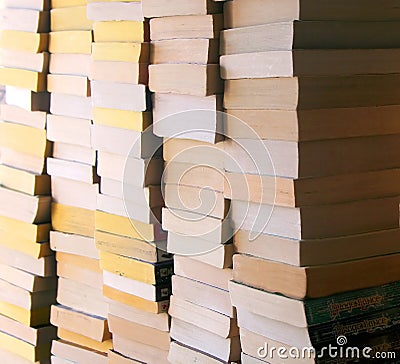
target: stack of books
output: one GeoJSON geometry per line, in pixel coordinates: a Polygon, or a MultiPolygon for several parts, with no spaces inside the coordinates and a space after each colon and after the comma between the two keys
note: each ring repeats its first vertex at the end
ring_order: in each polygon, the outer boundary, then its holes
{"type": "Polygon", "coordinates": [[[223,86],[219,76],[219,34],[223,24],[221,4],[209,0],[183,1],[165,1],[143,0],[144,15],[150,19],[151,61],[149,72],[149,88],[153,92],[154,124],[155,134],[164,138],[164,153],[165,167],[163,181],[166,207],[163,211],[163,228],[168,231],[168,251],[175,254],[171,301],[169,311],[172,318],[171,329],[172,340],[168,360],[172,363],[204,362],[211,363],[226,363],[240,359],[240,346],[235,312],[229,297],[228,283],[232,276],[232,250],[230,222],[226,218],[229,206],[224,198],[224,179],[222,141],[222,119],[220,114],[223,86]]]}
{"type": "Polygon", "coordinates": [[[94,22],[94,36],[91,79],[93,111],[92,143],[98,154],[98,173],[101,178],[100,189],[97,200],[96,225],[96,244],[99,252],[104,281],[103,293],[109,302],[108,322],[113,336],[113,351],[109,352],[109,363],[165,363],[170,345],[168,308],[171,289],[172,257],[165,252],[166,236],[161,227],[161,210],[164,205],[160,184],[163,169],[162,150],[162,140],[153,134],[151,105],[147,88],[149,55],[149,23],[144,19],[141,1],[91,1],[88,5],[88,15],[94,22]]]}
{"type": "Polygon", "coordinates": [[[48,77],[48,89],[51,94],[50,113],[47,120],[49,139],[54,142],[53,157],[48,159],[48,172],[52,177],[52,219],[51,246],[56,252],[58,283],[57,305],[52,307],[51,322],[58,330],[59,341],[54,341],[52,346],[53,362],[63,361],[107,363],[107,353],[111,346],[111,337],[107,324],[108,306],[102,294],[102,273],[100,269],[99,256],[94,241],[96,203],[99,179],[96,173],[96,153],[91,144],[92,111],[90,83],[88,78],[90,70],[92,37],[92,23],[86,16],[86,1],[53,1],[51,11],[51,28],[49,48],[50,53],[50,73],[48,77]]]}
{"type": "Polygon", "coordinates": [[[20,364],[31,363],[49,363],[51,343],[56,336],[56,331],[50,324],[50,306],[55,302],[56,292],[55,260],[49,242],[51,206],[50,185],[50,178],[46,173],[46,157],[50,155],[52,146],[47,139],[46,124],[46,117],[49,106],[49,96],[46,90],[47,61],[48,57],[47,51],[49,22],[48,4],[44,1],[6,1],[2,16],[2,29],[0,44],[3,56],[0,71],[0,83],[6,86],[6,94],[5,103],[1,105],[0,139],[0,356],[3,362],[20,364]]]}
{"type": "MultiPolygon", "coordinates": [[[[390,4],[372,4],[363,10],[338,2],[321,3],[268,1],[261,7],[257,0],[234,0],[226,4],[225,12],[227,29],[222,34],[221,75],[226,79],[224,104],[228,114],[225,127],[231,138],[225,145],[227,153],[235,157],[236,163],[225,163],[227,181],[230,187],[224,192],[232,201],[232,219],[235,230],[234,245],[238,254],[234,256],[233,281],[230,285],[232,300],[237,309],[244,363],[281,363],[285,355],[301,355],[302,349],[314,346],[321,358],[314,352],[305,362],[351,362],[354,358],[345,349],[371,347],[372,351],[384,348],[390,351],[398,350],[399,310],[400,251],[399,246],[399,176],[400,159],[396,150],[400,139],[398,119],[400,111],[399,55],[400,37],[394,31],[400,24],[398,11],[390,4]],[[343,349],[337,358],[330,358],[326,348],[330,345],[343,349]],[[280,354],[270,348],[283,348],[280,354]]],[[[366,357],[360,356],[360,362],[367,361],[366,357]]]]}

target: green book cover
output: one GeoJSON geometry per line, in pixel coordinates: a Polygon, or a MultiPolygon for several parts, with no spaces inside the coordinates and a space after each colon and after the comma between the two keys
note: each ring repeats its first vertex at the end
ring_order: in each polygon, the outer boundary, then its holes
{"type": "Polygon", "coordinates": [[[338,294],[331,296],[321,298],[304,300],[305,311],[309,327],[310,326],[321,324],[335,320],[340,320],[356,316],[374,312],[380,310],[389,309],[393,307],[400,306],[400,282],[395,282],[386,285],[338,294]]]}

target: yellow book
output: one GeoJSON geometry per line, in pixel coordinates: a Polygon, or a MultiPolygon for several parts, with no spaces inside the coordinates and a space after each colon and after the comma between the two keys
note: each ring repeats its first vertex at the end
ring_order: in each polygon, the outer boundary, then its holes
{"type": "Polygon", "coordinates": [[[3,235],[0,232],[0,246],[17,251],[30,256],[37,259],[52,255],[53,253],[48,242],[40,243],[32,241],[30,242],[25,242],[17,241],[10,239],[5,239],[3,235]]]}
{"type": "Polygon", "coordinates": [[[51,143],[47,141],[46,132],[45,130],[8,122],[0,122],[0,143],[3,147],[11,149],[25,154],[29,154],[38,157],[45,157],[50,155],[51,149],[51,143]]]}
{"type": "Polygon", "coordinates": [[[93,110],[93,122],[96,124],[118,128],[139,131],[143,131],[152,124],[152,112],[139,112],[122,110],[102,108],[95,107],[93,110]]]}
{"type": "Polygon", "coordinates": [[[12,336],[6,334],[0,331],[0,347],[18,355],[24,358],[33,363],[41,360],[48,359],[50,355],[51,344],[50,343],[37,346],[32,345],[24,341],[12,336]]]}
{"type": "Polygon", "coordinates": [[[94,42],[135,42],[140,43],[145,42],[149,40],[149,30],[148,23],[144,22],[134,21],[103,21],[99,22],[95,22],[93,27],[94,35],[94,42]]]}
{"type": "Polygon", "coordinates": [[[149,43],[134,43],[112,42],[104,42],[102,43],[93,43],[93,49],[92,56],[94,60],[103,61],[133,62],[140,63],[145,63],[149,62],[149,43]]]}
{"type": "Polygon", "coordinates": [[[50,176],[46,175],[38,175],[33,173],[18,169],[3,165],[0,165],[0,185],[18,191],[31,195],[50,195],[51,182],[50,181],[50,176]]]}
{"type": "Polygon", "coordinates": [[[94,237],[95,225],[95,211],[80,208],[76,207],[53,203],[52,206],[52,224],[53,230],[68,233],[81,235],[90,237],[94,237]]]}
{"type": "Polygon", "coordinates": [[[19,51],[24,51],[34,53],[38,53],[42,52],[47,51],[48,43],[49,38],[48,33],[35,33],[19,31],[9,30],[3,30],[0,34],[0,48],[1,48],[19,51]]]}
{"type": "Polygon", "coordinates": [[[79,334],[60,328],[58,328],[57,333],[58,337],[63,340],[82,346],[86,347],[99,352],[106,353],[113,348],[112,339],[101,342],[99,342],[79,334]]]}
{"type": "MultiPolygon", "coordinates": [[[[148,284],[156,285],[159,282],[156,278],[156,268],[153,264],[130,258],[124,256],[118,255],[103,251],[100,251],[100,265],[102,269],[121,276],[138,281],[148,284]]],[[[169,268],[165,268],[166,272],[169,268]]]]}
{"type": "Polygon", "coordinates": [[[0,234],[7,234],[8,237],[12,239],[24,242],[49,242],[49,235],[51,228],[51,224],[32,224],[28,223],[18,220],[2,216],[0,216],[0,234]]]}
{"type": "Polygon", "coordinates": [[[169,300],[158,302],[149,301],[140,297],[131,295],[129,294],[104,285],[103,288],[103,295],[110,299],[127,305],[138,309],[144,311],[156,314],[162,313],[168,311],[169,304],[169,300]]]}
{"type": "Polygon", "coordinates": [[[53,9],[57,8],[72,7],[86,5],[88,1],[86,0],[51,0],[51,8],[53,9]]]}
{"type": "Polygon", "coordinates": [[[80,31],[75,30],[73,31],[65,31],[51,32],[49,40],[49,52],[52,53],[77,54],[91,54],[92,42],[92,31],[88,30],[80,31]]]}
{"type": "Polygon", "coordinates": [[[135,239],[144,240],[149,242],[154,241],[158,241],[162,240],[165,236],[165,232],[162,232],[161,227],[156,225],[148,224],[137,221],[132,220],[126,217],[111,214],[100,211],[96,211],[96,230],[98,230],[115,234],[130,237],[135,239]]]}
{"type": "Polygon", "coordinates": [[[0,302],[0,310],[1,314],[5,316],[15,320],[27,326],[37,326],[48,325],[50,321],[50,306],[34,310],[27,310],[23,308],[1,301],[0,302]]]}
{"type": "Polygon", "coordinates": [[[0,84],[9,86],[13,86],[25,89],[28,89],[35,92],[39,92],[46,91],[46,74],[22,69],[4,68],[0,68],[0,84]]]}
{"type": "MultiPolygon", "coordinates": [[[[121,0],[87,0],[87,3],[104,2],[121,2],[121,0]]],[[[139,2],[143,0],[141,0],[125,0],[122,2],[139,2]]]]}
{"type": "Polygon", "coordinates": [[[70,7],[58,8],[51,10],[51,31],[53,32],[57,31],[78,30],[91,30],[93,26],[93,22],[87,18],[86,9],[86,5],[82,6],[78,6],[70,7]]]}

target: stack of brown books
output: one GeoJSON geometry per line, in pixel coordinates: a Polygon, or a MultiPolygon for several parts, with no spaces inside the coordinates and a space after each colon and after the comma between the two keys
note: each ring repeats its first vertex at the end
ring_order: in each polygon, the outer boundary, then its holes
{"type": "Polygon", "coordinates": [[[31,1],[6,1],[2,14],[2,29],[0,44],[2,55],[2,62],[0,70],[0,83],[6,85],[6,103],[1,105],[0,141],[0,356],[3,362],[19,364],[32,363],[49,363],[51,343],[56,336],[56,331],[50,324],[50,307],[55,301],[56,293],[55,260],[49,241],[51,205],[50,186],[50,178],[46,173],[46,157],[51,154],[52,144],[47,140],[46,117],[49,106],[49,96],[46,90],[47,61],[48,57],[47,51],[49,23],[48,3],[44,1],[31,1]]]}
{"type": "Polygon", "coordinates": [[[168,359],[170,363],[186,363],[190,362],[225,363],[238,360],[240,356],[240,346],[236,321],[236,314],[229,297],[228,283],[232,275],[232,245],[230,239],[230,225],[226,217],[229,206],[224,198],[223,152],[221,148],[221,118],[218,113],[221,108],[222,83],[219,76],[219,34],[223,24],[221,4],[207,0],[185,1],[165,1],[143,0],[144,15],[150,19],[151,61],[149,72],[149,87],[154,93],[154,132],[164,138],[164,152],[165,168],[163,181],[166,207],[163,211],[163,228],[168,231],[168,252],[175,253],[171,300],[169,312],[172,318],[171,331],[172,341],[168,359]]]}
{"type": "Polygon", "coordinates": [[[52,307],[51,323],[58,328],[59,341],[54,341],[52,346],[53,362],[65,360],[81,363],[86,362],[107,363],[107,352],[111,347],[111,337],[107,324],[107,316],[108,306],[102,294],[102,273],[100,269],[99,256],[94,242],[96,201],[98,188],[98,179],[95,168],[96,154],[91,144],[92,109],[90,83],[88,77],[90,69],[92,37],[92,23],[86,16],[86,1],[53,1],[51,10],[50,57],[50,73],[48,77],[48,89],[51,94],[51,112],[47,120],[49,137],[54,143],[53,157],[48,159],[48,172],[52,177],[52,218],[51,247],[56,251],[58,283],[57,305],[52,307]]]}
{"type": "Polygon", "coordinates": [[[88,15],[94,22],[94,36],[91,79],[94,123],[92,131],[92,143],[98,154],[98,173],[101,177],[100,190],[97,200],[96,225],[96,244],[99,251],[104,282],[103,293],[109,302],[108,321],[113,337],[113,351],[109,351],[109,363],[165,363],[170,345],[168,307],[171,288],[172,257],[165,253],[166,235],[161,229],[161,210],[164,205],[160,184],[163,166],[161,140],[153,134],[151,106],[147,89],[149,54],[149,23],[144,20],[141,1],[91,1],[88,5],[88,15]]]}
{"type": "MultiPolygon", "coordinates": [[[[271,347],[282,348],[283,355],[313,346],[319,354],[330,344],[345,349],[350,346],[378,348],[384,342],[389,349],[398,350],[398,345],[399,305],[400,255],[399,242],[399,198],[400,160],[397,150],[400,139],[398,118],[400,114],[399,52],[400,38],[395,29],[400,25],[398,9],[391,3],[368,2],[368,7],[359,8],[355,2],[285,1],[267,1],[261,6],[258,0],[234,0],[226,4],[225,12],[227,29],[222,34],[222,76],[226,79],[224,104],[228,114],[225,127],[231,138],[225,145],[227,153],[235,159],[236,164],[229,161],[225,164],[228,186],[225,193],[232,201],[232,220],[236,232],[234,240],[235,249],[233,281],[230,286],[233,304],[237,307],[244,363],[281,362],[283,358],[276,353],[271,355],[271,347]]],[[[317,357],[315,352],[308,362],[330,360],[329,356],[317,357]]],[[[350,362],[353,358],[341,356],[338,362],[350,362]]]]}

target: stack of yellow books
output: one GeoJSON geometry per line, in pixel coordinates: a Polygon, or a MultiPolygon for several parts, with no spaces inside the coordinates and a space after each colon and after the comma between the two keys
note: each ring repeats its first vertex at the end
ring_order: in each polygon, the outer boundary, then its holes
{"type": "Polygon", "coordinates": [[[2,29],[0,43],[2,54],[2,62],[0,70],[0,83],[6,85],[6,103],[1,105],[0,138],[0,318],[0,357],[4,363],[49,363],[51,342],[56,335],[54,328],[50,326],[50,307],[55,301],[56,291],[55,260],[49,244],[51,198],[50,193],[50,179],[46,172],[46,158],[51,152],[52,144],[47,140],[46,119],[49,103],[49,96],[46,90],[46,80],[48,60],[47,48],[49,21],[48,5],[46,1],[35,1],[7,1],[3,12],[2,29]]]}
{"type": "Polygon", "coordinates": [[[165,253],[165,234],[161,229],[160,218],[163,201],[160,184],[163,165],[161,155],[162,139],[155,137],[152,131],[152,114],[147,87],[149,55],[149,23],[144,20],[141,1],[98,1],[88,1],[88,15],[94,22],[94,36],[91,79],[93,107],[93,125],[92,142],[98,154],[98,173],[101,178],[100,191],[97,201],[96,224],[96,242],[99,252],[104,281],[103,294],[110,300],[108,319],[113,338],[114,350],[109,352],[109,363],[133,363],[137,361],[149,363],[166,363],[170,343],[169,320],[167,313],[171,284],[172,263],[171,256],[165,253]]]}

